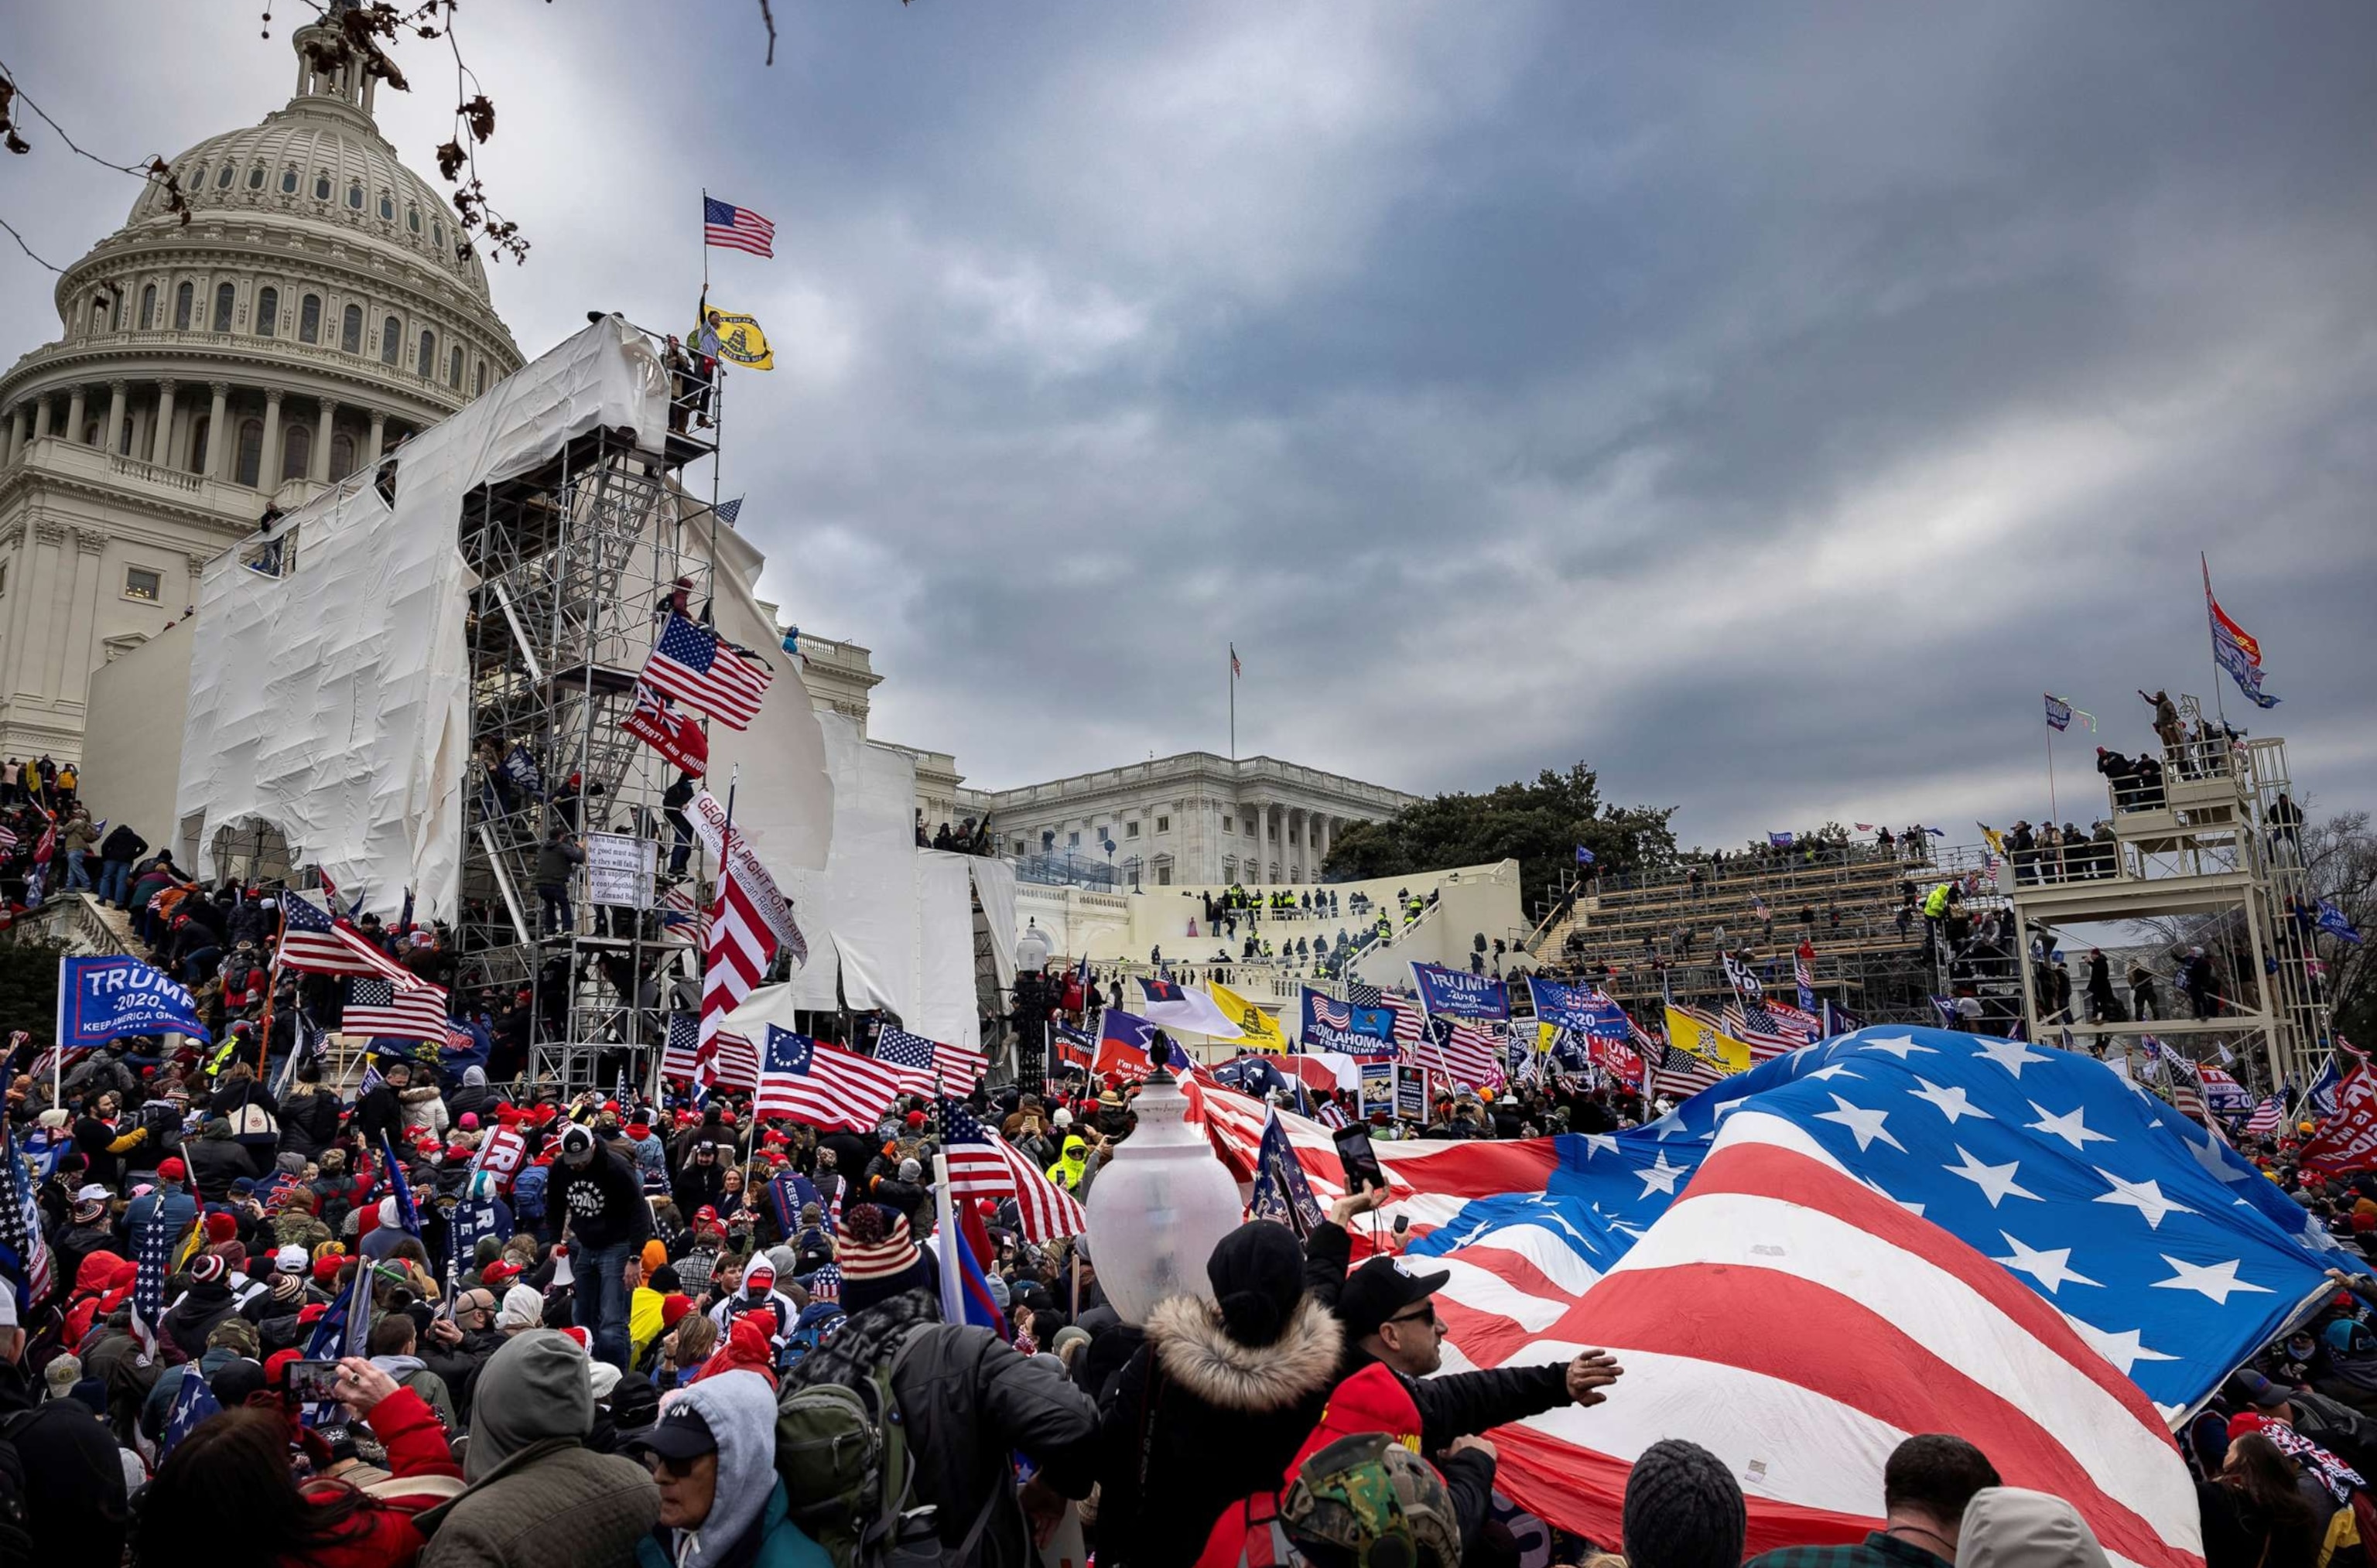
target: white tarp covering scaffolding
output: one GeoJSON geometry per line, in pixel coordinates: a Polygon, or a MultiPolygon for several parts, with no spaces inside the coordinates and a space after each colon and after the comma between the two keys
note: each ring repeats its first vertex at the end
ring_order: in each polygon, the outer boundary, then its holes
{"type": "Polygon", "coordinates": [[[717,723],[711,727],[708,784],[723,799],[738,763],[734,823],[767,866],[781,878],[794,870],[820,870],[827,864],[835,802],[819,722],[802,683],[796,656],[783,652],[773,606],[757,598],[756,588],[765,559],[748,539],[703,517],[687,524],[689,539],[715,533],[714,620],[721,636],[759,653],[773,666],[776,676],[749,730],[738,732],[717,723]]]}
{"type": "Polygon", "coordinates": [[[196,832],[200,876],[214,876],[212,840],[218,827],[268,824],[284,835],[294,861],[320,866],[373,909],[393,913],[410,887],[423,915],[450,921],[459,906],[469,714],[464,623],[473,581],[456,547],[463,498],[479,485],[531,470],[569,441],[597,428],[632,427],[639,445],[657,452],[665,438],[666,377],[647,341],[616,317],[604,317],[502,382],[461,411],[416,436],[395,456],[394,505],[383,500],[369,469],[329,490],[281,526],[298,538],[289,571],[276,577],[249,569],[233,552],[214,559],[203,576],[175,807],[185,837],[196,832]]]}
{"type": "MultiPolygon", "coordinates": [[[[793,872],[787,879],[811,946],[811,961],[793,975],[787,1005],[817,1010],[885,1008],[898,1016],[905,1028],[948,1043],[978,1047],[980,1021],[974,986],[973,888],[979,860],[914,847],[914,766],[910,754],[866,742],[853,720],[837,714],[820,715],[827,763],[832,778],[832,827],[828,861],[823,872],[793,872]]],[[[1007,904],[1012,920],[1011,879],[1007,904]]]]}

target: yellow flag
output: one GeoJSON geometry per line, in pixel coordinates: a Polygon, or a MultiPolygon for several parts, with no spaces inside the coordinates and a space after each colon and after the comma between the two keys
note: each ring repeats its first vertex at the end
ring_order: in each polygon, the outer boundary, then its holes
{"type": "Polygon", "coordinates": [[[752,316],[708,306],[702,323],[698,323],[696,339],[699,341],[699,326],[705,323],[718,334],[720,358],[745,368],[764,371],[773,369],[772,350],[763,330],[752,316]]]}
{"type": "Polygon", "coordinates": [[[1221,1011],[1238,1024],[1246,1038],[1244,1043],[1250,1048],[1285,1052],[1288,1043],[1276,1020],[1255,1004],[1222,985],[1209,982],[1208,989],[1221,1011]]]}
{"type": "Polygon", "coordinates": [[[2007,853],[2002,834],[1998,830],[1984,824],[1978,824],[1986,843],[1991,852],[2001,857],[2007,853]]]}
{"type": "Polygon", "coordinates": [[[1752,1063],[1749,1045],[1724,1033],[1719,1025],[1703,1015],[1668,1005],[1665,1012],[1669,1042],[1723,1069],[1727,1075],[1746,1071],[1752,1063]]]}
{"type": "Polygon", "coordinates": [[[1539,1020],[1537,1026],[1537,1038],[1535,1049],[1538,1054],[1549,1053],[1553,1049],[1560,1032],[1559,1027],[1550,1023],[1539,1020]]]}

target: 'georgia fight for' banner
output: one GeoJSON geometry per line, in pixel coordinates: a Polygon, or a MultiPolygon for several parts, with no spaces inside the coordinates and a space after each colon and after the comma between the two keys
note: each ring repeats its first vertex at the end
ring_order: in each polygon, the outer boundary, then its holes
{"type": "Polygon", "coordinates": [[[211,1042],[211,1034],[197,1018],[191,992],[149,965],[127,956],[65,957],[60,960],[60,1044],[62,1048],[98,1046],[116,1039],[172,1030],[211,1042]]]}

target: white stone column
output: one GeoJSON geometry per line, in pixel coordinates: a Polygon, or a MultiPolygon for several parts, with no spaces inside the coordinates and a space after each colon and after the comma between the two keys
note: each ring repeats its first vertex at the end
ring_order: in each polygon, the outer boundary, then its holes
{"type": "Polygon", "coordinates": [[[105,452],[112,456],[116,455],[122,450],[124,430],[127,409],[129,383],[118,380],[110,383],[111,400],[109,412],[102,437],[105,452]]]}
{"type": "Polygon", "coordinates": [[[376,463],[384,451],[384,439],[387,416],[384,411],[374,410],[370,416],[365,452],[358,468],[367,468],[376,463]]]}
{"type": "Polygon", "coordinates": [[[84,418],[86,410],[86,388],[78,383],[71,390],[64,436],[70,443],[79,444],[83,437],[84,418]]]}
{"type": "Polygon", "coordinates": [[[25,554],[29,614],[17,669],[17,699],[30,699],[39,708],[46,709],[55,690],[48,671],[57,647],[55,620],[58,607],[62,558],[67,531],[63,524],[44,519],[34,522],[32,540],[25,554]]]}
{"type": "Polygon", "coordinates": [[[327,482],[329,471],[331,437],[338,406],[334,400],[324,398],[320,401],[315,445],[311,457],[309,478],[317,482],[327,482]]]}
{"type": "Polygon", "coordinates": [[[6,462],[11,466],[18,459],[25,443],[27,429],[27,421],[24,408],[21,403],[8,410],[8,430],[6,439],[6,462]]]}
{"type": "Polygon", "coordinates": [[[258,489],[269,496],[279,485],[281,458],[280,425],[284,392],[277,387],[267,391],[258,472],[258,489]]]}
{"type": "Polygon", "coordinates": [[[235,443],[227,439],[229,383],[216,382],[210,384],[211,399],[204,469],[193,470],[202,472],[207,478],[228,479],[230,470],[226,458],[235,443]]]}
{"type": "Polygon", "coordinates": [[[152,435],[149,461],[162,466],[170,466],[171,447],[174,420],[175,382],[171,379],[163,379],[159,382],[160,397],[152,426],[152,435]]]}
{"type": "MultiPolygon", "coordinates": [[[[103,553],[110,536],[102,529],[78,528],[73,530],[76,551],[71,572],[71,595],[66,612],[66,632],[57,650],[58,664],[51,686],[60,704],[85,705],[92,665],[99,599],[104,580],[103,553]]],[[[66,576],[62,556],[60,576],[66,576]]]]}
{"type": "Polygon", "coordinates": [[[32,439],[38,441],[44,438],[51,433],[51,401],[45,393],[37,398],[36,403],[32,434],[32,439]]]}

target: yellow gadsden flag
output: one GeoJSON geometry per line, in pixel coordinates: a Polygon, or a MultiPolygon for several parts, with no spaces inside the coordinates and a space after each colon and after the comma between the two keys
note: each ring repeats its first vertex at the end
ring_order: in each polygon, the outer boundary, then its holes
{"type": "Polygon", "coordinates": [[[773,369],[772,350],[764,332],[752,316],[707,306],[703,321],[716,332],[719,342],[719,357],[742,367],[762,371],[773,369]]]}
{"type": "Polygon", "coordinates": [[[1665,1010],[1668,1041],[1678,1048],[1690,1052],[1731,1074],[1746,1071],[1752,1063],[1749,1044],[1726,1034],[1716,1020],[1696,1009],[1669,1006],[1665,1010]]]}
{"type": "Polygon", "coordinates": [[[1223,985],[1209,982],[1208,989],[1220,1010],[1238,1024],[1245,1037],[1243,1043],[1248,1048],[1284,1052],[1288,1042],[1275,1019],[1255,1004],[1223,985]]]}

